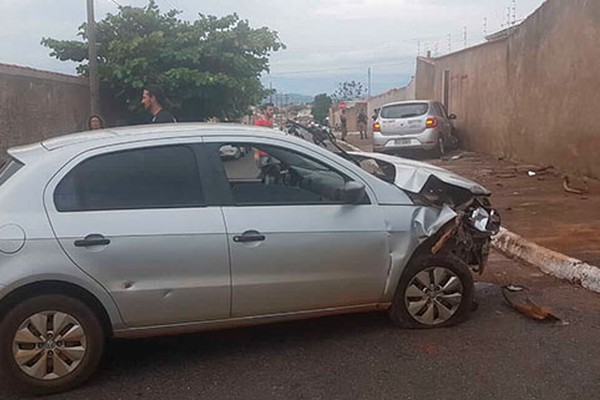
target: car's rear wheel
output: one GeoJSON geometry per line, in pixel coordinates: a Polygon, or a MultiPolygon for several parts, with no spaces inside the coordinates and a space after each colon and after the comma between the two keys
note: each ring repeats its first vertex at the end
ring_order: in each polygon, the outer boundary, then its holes
{"type": "Polygon", "coordinates": [[[101,359],[105,339],[101,323],[92,310],[79,300],[63,295],[42,295],[24,300],[7,313],[0,324],[0,365],[17,388],[35,394],[47,394],[60,392],[72,389],[87,380],[97,367],[101,359]]]}
{"type": "Polygon", "coordinates": [[[391,320],[398,325],[409,328],[426,329],[453,325],[462,321],[467,317],[472,308],[474,288],[473,278],[469,269],[461,260],[452,255],[417,257],[407,267],[400,280],[390,311],[391,320]]]}

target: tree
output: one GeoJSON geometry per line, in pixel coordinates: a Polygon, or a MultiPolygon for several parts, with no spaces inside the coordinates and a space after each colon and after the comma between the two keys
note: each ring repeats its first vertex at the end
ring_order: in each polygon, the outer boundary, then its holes
{"type": "Polygon", "coordinates": [[[354,81],[345,81],[339,83],[337,88],[332,96],[334,100],[338,102],[343,101],[351,101],[356,100],[362,98],[365,93],[365,89],[362,83],[354,81]]]}
{"type": "MultiPolygon", "coordinates": [[[[158,83],[162,86],[180,121],[196,121],[215,116],[219,118],[236,118],[247,113],[249,106],[260,102],[269,92],[260,82],[260,75],[269,68],[269,54],[285,47],[278,37],[277,33],[265,27],[252,29],[247,20],[241,20],[235,13],[221,18],[200,14],[195,22],[179,20],[177,9],[162,14],[154,0],[150,0],[145,7],[119,7],[118,14],[108,14],[105,19],[97,23],[99,77],[103,87],[110,91],[123,110],[141,113],[140,99],[143,86],[149,83],[158,83]]],[[[71,60],[82,63],[77,68],[79,74],[87,76],[87,48],[86,23],[79,27],[80,41],[64,41],[44,37],[41,44],[53,50],[50,55],[62,60],[71,60]]]]}
{"type": "Polygon", "coordinates": [[[325,125],[332,103],[332,99],[328,95],[324,93],[325,94],[320,94],[315,97],[314,102],[312,108],[312,114],[315,120],[321,124],[325,125]]]}

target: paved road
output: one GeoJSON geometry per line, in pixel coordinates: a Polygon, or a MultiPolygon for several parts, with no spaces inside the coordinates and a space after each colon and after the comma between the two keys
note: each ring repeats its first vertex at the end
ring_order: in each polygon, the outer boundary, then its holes
{"type": "MultiPolygon", "coordinates": [[[[521,266],[494,254],[489,267],[478,285],[479,308],[465,324],[452,328],[428,331],[408,331],[393,327],[383,313],[335,317],[179,337],[115,342],[110,347],[110,354],[100,372],[84,387],[71,393],[45,398],[54,400],[159,399],[320,399],[538,399],[597,398],[600,391],[600,297],[543,275],[536,270],[521,266]],[[521,283],[530,288],[532,298],[553,307],[570,325],[564,326],[543,324],[526,319],[504,304],[498,284],[521,283]]],[[[7,393],[0,382],[0,400],[14,400],[22,397],[7,393]]]]}

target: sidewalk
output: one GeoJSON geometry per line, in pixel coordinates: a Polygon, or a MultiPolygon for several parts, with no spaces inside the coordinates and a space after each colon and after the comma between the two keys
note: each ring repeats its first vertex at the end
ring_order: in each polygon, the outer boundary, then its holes
{"type": "MultiPolygon", "coordinates": [[[[582,195],[567,193],[563,187],[563,172],[550,168],[503,160],[491,156],[456,151],[455,155],[460,155],[459,159],[430,159],[431,155],[423,153],[400,155],[425,161],[447,169],[478,182],[493,192],[491,200],[493,205],[501,214],[504,227],[532,242],[596,266],[600,266],[600,181],[590,179],[586,182],[580,177],[570,176],[570,186],[583,189],[587,186],[588,192],[582,195]],[[529,176],[528,171],[534,172],[536,176],[529,176]]],[[[347,141],[367,151],[371,151],[371,140],[360,140],[357,134],[350,134],[347,141]]]]}

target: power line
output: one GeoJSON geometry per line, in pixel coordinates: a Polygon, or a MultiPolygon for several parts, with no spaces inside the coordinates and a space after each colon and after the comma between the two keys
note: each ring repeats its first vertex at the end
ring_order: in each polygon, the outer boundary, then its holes
{"type": "MultiPolygon", "coordinates": [[[[273,76],[278,76],[293,75],[310,73],[323,72],[343,71],[352,70],[356,70],[358,71],[363,70],[369,66],[359,65],[357,66],[352,66],[332,68],[314,69],[300,70],[290,71],[286,71],[275,73],[269,74],[273,76]]],[[[372,67],[379,66],[377,67],[398,66],[409,65],[415,63],[414,59],[409,61],[399,62],[382,63],[368,64],[372,67]]]]}

